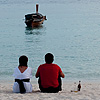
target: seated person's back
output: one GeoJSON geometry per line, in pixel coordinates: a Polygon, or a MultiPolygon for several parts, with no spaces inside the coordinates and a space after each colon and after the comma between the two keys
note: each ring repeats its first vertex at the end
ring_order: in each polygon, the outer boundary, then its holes
{"type": "Polygon", "coordinates": [[[41,91],[44,92],[57,92],[61,90],[61,79],[59,84],[59,77],[63,77],[64,79],[64,75],[61,69],[58,65],[52,63],[54,59],[52,54],[49,53],[45,55],[45,59],[46,63],[39,66],[38,71],[37,69],[36,77],[38,78],[39,76],[39,86],[41,91]],[[52,90],[49,89],[52,87],[52,90]]]}
{"type": "Polygon", "coordinates": [[[13,92],[19,93],[32,92],[32,86],[30,82],[30,78],[32,77],[32,69],[31,68],[27,66],[28,58],[25,56],[21,56],[19,59],[19,66],[15,68],[13,76],[15,77],[15,81],[13,87],[13,92]]]}

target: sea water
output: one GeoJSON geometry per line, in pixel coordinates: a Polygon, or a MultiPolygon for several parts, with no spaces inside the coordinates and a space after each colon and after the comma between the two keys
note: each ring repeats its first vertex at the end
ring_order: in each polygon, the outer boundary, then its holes
{"type": "MultiPolygon", "coordinates": [[[[0,0],[0,80],[12,80],[14,76],[12,76],[14,68],[18,66],[18,60],[21,55],[26,55],[29,59],[28,66],[33,68],[33,76],[34,76],[39,65],[45,63],[44,58],[45,54],[49,52],[54,54],[55,58],[54,63],[58,64],[61,68],[65,75],[66,76],[64,80],[70,81],[77,80],[91,80],[96,81],[100,80],[100,1],[98,0],[44,0],[27,0],[29,1],[21,0],[0,0]],[[47,19],[42,26],[37,28],[31,29],[32,28],[27,28],[24,22],[25,22],[25,15],[31,13],[35,12],[35,6],[38,2],[39,6],[39,12],[47,16],[47,19]]],[[[36,80],[35,77],[34,80],[36,80]]]]}

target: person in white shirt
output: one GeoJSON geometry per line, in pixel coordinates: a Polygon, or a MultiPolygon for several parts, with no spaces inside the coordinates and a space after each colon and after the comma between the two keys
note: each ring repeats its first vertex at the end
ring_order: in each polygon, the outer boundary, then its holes
{"type": "Polygon", "coordinates": [[[15,81],[13,87],[13,92],[16,93],[25,93],[32,92],[32,86],[30,82],[30,78],[32,77],[32,69],[31,68],[27,66],[28,58],[29,57],[27,57],[24,55],[20,57],[19,60],[19,66],[15,68],[13,75],[15,77],[15,81]]]}

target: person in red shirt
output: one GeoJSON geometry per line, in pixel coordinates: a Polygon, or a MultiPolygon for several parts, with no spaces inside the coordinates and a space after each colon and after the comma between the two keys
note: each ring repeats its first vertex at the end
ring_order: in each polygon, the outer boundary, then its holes
{"type": "Polygon", "coordinates": [[[36,76],[37,79],[39,76],[39,82],[38,80],[40,90],[42,91],[40,92],[54,93],[58,92],[62,90],[61,85],[62,85],[61,78],[61,77],[64,78],[65,76],[61,69],[57,64],[53,64],[54,58],[53,54],[49,53],[48,52],[45,56],[45,61],[46,63],[39,66],[35,76],[36,76]]]}

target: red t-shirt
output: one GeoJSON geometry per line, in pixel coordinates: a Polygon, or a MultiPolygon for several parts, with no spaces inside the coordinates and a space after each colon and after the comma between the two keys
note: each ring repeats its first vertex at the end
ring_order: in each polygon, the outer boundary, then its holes
{"type": "Polygon", "coordinates": [[[60,67],[58,65],[54,64],[44,64],[40,65],[37,71],[38,74],[41,79],[41,84],[43,88],[47,88],[52,86],[53,87],[55,88],[58,87],[59,83],[58,82],[58,77],[59,75],[62,71],[60,67]]]}

